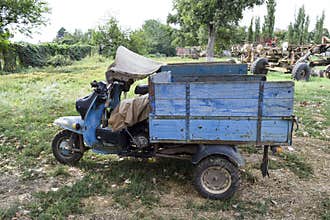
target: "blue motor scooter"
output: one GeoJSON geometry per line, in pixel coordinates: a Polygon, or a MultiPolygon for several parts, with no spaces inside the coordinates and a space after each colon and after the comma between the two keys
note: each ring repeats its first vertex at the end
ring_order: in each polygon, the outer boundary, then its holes
{"type": "MultiPolygon", "coordinates": [[[[105,154],[117,154],[123,156],[146,157],[152,157],[154,153],[154,149],[149,145],[148,130],[148,122],[144,121],[140,122],[133,126],[114,133],[108,126],[108,119],[112,111],[119,103],[122,92],[128,92],[131,82],[117,81],[113,81],[108,85],[103,82],[92,82],[91,86],[94,90],[92,94],[76,101],[76,109],[81,116],[71,116],[61,117],[55,120],[54,124],[63,128],[54,138],[52,142],[52,150],[54,155],[59,162],[66,164],[72,164],[80,160],[86,150],[91,149],[96,153],[105,154]]],[[[135,94],[144,94],[148,93],[148,86],[137,86],[135,89],[135,94]]]]}

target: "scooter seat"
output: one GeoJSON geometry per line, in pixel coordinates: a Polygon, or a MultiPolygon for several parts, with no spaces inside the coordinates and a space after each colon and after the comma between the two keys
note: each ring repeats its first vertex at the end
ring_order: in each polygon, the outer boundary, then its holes
{"type": "Polygon", "coordinates": [[[149,88],[148,85],[137,85],[135,88],[134,93],[136,94],[143,95],[148,93],[149,92],[149,88]]]}

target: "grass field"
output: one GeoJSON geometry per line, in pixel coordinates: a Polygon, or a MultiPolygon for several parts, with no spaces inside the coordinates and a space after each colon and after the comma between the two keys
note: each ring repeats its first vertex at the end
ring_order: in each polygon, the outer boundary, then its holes
{"type": "MultiPolygon", "coordinates": [[[[299,117],[300,129],[295,134],[293,148],[280,155],[271,157],[271,177],[263,179],[258,169],[261,158],[260,149],[245,145],[241,149],[247,160],[247,165],[242,172],[242,188],[232,200],[224,202],[204,200],[195,191],[191,182],[193,165],[186,161],[160,159],[153,163],[127,158],[121,159],[114,156],[99,156],[88,152],[77,166],[73,167],[59,165],[51,154],[50,143],[58,129],[51,124],[55,118],[67,115],[75,115],[75,99],[90,93],[90,82],[94,80],[105,80],[104,73],[111,61],[101,57],[92,57],[67,67],[38,69],[32,68],[16,74],[0,75],[0,219],[22,218],[53,219],[71,218],[160,219],[260,219],[266,218],[277,219],[330,219],[330,187],[328,182],[330,177],[330,79],[313,78],[308,82],[295,82],[295,114],[299,117]]],[[[268,75],[268,80],[291,80],[289,75],[273,72],[268,75]]],[[[173,62],[192,61],[174,58],[161,58],[161,62],[173,62]]]]}

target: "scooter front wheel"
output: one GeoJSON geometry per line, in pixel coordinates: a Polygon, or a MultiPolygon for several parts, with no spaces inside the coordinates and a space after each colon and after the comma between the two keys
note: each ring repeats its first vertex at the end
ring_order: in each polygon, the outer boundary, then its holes
{"type": "Polygon", "coordinates": [[[52,148],[53,154],[58,161],[63,164],[69,164],[71,165],[77,162],[82,158],[83,154],[83,153],[79,152],[79,145],[78,136],[72,132],[68,130],[63,130],[57,134],[54,138],[52,142],[52,148]]]}

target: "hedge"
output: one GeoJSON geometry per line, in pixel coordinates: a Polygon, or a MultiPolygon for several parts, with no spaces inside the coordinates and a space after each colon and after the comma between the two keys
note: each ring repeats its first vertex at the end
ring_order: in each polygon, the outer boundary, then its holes
{"type": "MultiPolygon", "coordinates": [[[[3,63],[3,70],[7,72],[12,72],[16,70],[20,66],[25,68],[28,67],[41,67],[53,64],[54,57],[62,57],[69,60],[74,61],[80,60],[86,57],[91,55],[92,47],[88,45],[70,45],[51,43],[40,44],[38,45],[22,43],[11,43],[4,48],[0,48],[0,57],[2,53],[3,63]]],[[[70,63],[69,61],[65,63],[70,63]]],[[[1,65],[0,68],[1,71],[1,65]]]]}

